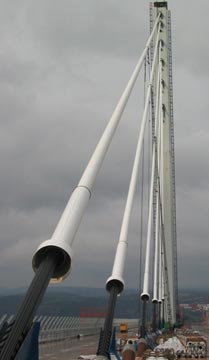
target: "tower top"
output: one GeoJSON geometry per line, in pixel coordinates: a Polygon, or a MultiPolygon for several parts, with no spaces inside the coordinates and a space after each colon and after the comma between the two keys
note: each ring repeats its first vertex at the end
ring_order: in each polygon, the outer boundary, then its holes
{"type": "Polygon", "coordinates": [[[158,0],[154,2],[154,7],[158,7],[158,8],[162,7],[166,7],[167,9],[167,1],[160,1],[158,0]]]}

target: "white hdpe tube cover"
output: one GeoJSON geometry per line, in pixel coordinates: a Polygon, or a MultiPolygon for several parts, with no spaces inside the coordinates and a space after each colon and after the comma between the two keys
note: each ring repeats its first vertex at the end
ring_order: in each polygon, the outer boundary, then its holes
{"type": "Polygon", "coordinates": [[[39,246],[33,257],[32,264],[34,271],[36,272],[42,260],[51,249],[56,249],[57,253],[59,256],[59,263],[54,272],[52,279],[52,281],[57,282],[61,281],[69,274],[72,263],[72,246],[74,238],[91,196],[91,192],[98,173],[101,167],[107,151],[118,125],[132,90],[142,66],[146,53],[156,29],[159,21],[159,15],[155,24],[155,25],[142,54],[123,93],[108,123],[100,140],[97,145],[95,150],[84,172],[78,185],[73,192],[64,211],[51,239],[44,242],[39,246]]]}

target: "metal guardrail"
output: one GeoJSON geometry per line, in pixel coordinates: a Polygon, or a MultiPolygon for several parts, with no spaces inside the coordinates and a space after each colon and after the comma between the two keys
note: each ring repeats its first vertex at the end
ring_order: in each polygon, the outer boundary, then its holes
{"type": "MultiPolygon", "coordinates": [[[[40,359],[56,352],[63,351],[69,351],[73,345],[82,346],[82,338],[89,336],[98,336],[98,340],[99,338],[100,330],[104,323],[104,318],[90,318],[70,317],[36,316],[34,319],[34,321],[40,322],[39,347],[39,351],[40,359]],[[75,338],[80,336],[81,338],[81,342],[75,338]]],[[[114,319],[114,325],[118,331],[120,323],[127,323],[130,330],[138,329],[138,320],[134,319],[114,319]]],[[[0,319],[0,329],[5,320],[9,323],[14,319],[14,315],[4,314],[0,319]]]]}
{"type": "MultiPolygon", "coordinates": [[[[34,321],[40,322],[40,329],[39,342],[41,343],[61,341],[61,340],[73,338],[80,336],[88,336],[95,335],[99,334],[100,330],[104,323],[104,318],[94,318],[67,317],[39,316],[35,316],[34,321]]],[[[122,323],[127,323],[130,329],[135,329],[138,325],[138,319],[114,319],[114,326],[118,327],[122,323]]],[[[9,324],[13,319],[15,315],[4,314],[0,319],[0,328],[6,320],[9,324]]]]}

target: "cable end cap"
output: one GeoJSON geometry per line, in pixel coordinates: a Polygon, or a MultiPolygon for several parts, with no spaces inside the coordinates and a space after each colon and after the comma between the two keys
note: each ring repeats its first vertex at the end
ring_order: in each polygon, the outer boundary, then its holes
{"type": "Polygon", "coordinates": [[[150,297],[150,294],[148,293],[142,293],[141,296],[141,300],[144,301],[148,301],[150,297]]]}
{"type": "Polygon", "coordinates": [[[68,244],[64,243],[60,243],[55,239],[50,239],[48,240],[43,242],[38,248],[33,256],[32,263],[32,267],[35,273],[37,271],[41,263],[48,253],[49,252],[54,251],[57,256],[57,265],[51,278],[50,283],[59,283],[63,281],[69,274],[71,270],[73,252],[71,248],[68,244]]]}
{"type": "Polygon", "coordinates": [[[116,276],[112,276],[108,278],[106,282],[106,289],[109,293],[113,287],[117,287],[118,289],[118,294],[119,294],[124,290],[125,284],[124,279],[120,276],[114,277],[116,276]]]}

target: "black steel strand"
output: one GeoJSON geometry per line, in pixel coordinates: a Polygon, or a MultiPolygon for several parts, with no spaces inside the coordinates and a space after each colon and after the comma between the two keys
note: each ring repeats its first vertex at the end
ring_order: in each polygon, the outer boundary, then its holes
{"type": "Polygon", "coordinates": [[[104,330],[102,331],[98,350],[97,355],[108,356],[109,356],[109,349],[111,338],[112,333],[112,329],[114,314],[117,297],[119,290],[118,286],[116,285],[115,287],[114,285],[110,291],[107,313],[105,320],[104,326],[104,330]]]}
{"type": "Polygon", "coordinates": [[[162,328],[161,319],[161,303],[159,303],[159,326],[158,326],[160,330],[162,328]]]}
{"type": "Polygon", "coordinates": [[[156,332],[157,328],[157,303],[155,302],[153,302],[153,323],[152,321],[153,332],[156,332]]]}
{"type": "Polygon", "coordinates": [[[7,338],[4,344],[0,353],[0,360],[13,360],[15,357],[21,345],[23,340],[26,336],[32,325],[33,318],[45,292],[54,270],[56,266],[56,253],[50,252],[40,265],[33,279],[31,284],[19,309],[16,316],[15,321],[7,338]]]}
{"type": "Polygon", "coordinates": [[[142,320],[141,331],[141,335],[140,333],[141,338],[145,338],[146,332],[146,311],[147,301],[145,300],[141,300],[143,301],[142,310],[142,320]]]}

